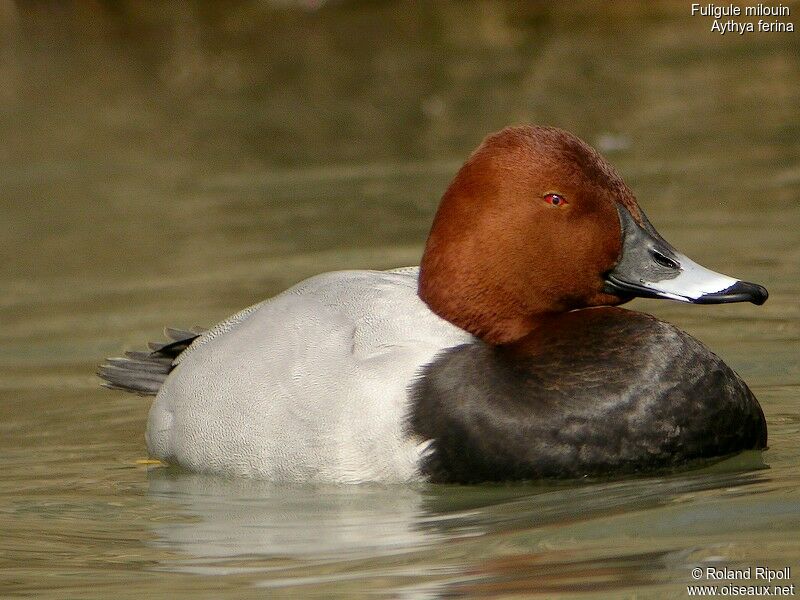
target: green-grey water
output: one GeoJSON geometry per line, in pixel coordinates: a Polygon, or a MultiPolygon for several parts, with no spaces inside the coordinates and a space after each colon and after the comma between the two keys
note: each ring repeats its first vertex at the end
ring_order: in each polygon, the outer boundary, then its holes
{"type": "Polygon", "coordinates": [[[800,39],[797,33],[711,34],[711,19],[690,16],[690,3],[316,2],[139,3],[122,1],[32,3],[3,0],[0,11],[0,597],[72,598],[435,597],[686,597],[692,567],[788,567],[800,574],[800,279],[800,39]],[[652,221],[677,248],[711,268],[768,286],[771,296],[766,305],[689,306],[661,301],[636,301],[629,306],[676,323],[706,343],[746,379],[763,405],[769,426],[769,451],[740,456],[706,468],[656,477],[499,486],[287,486],[194,475],[147,465],[143,433],[150,399],[103,390],[93,372],[102,358],[159,338],[162,326],[209,325],[314,273],[348,268],[386,268],[417,263],[437,201],[454,170],[486,133],[521,121],[552,124],[572,130],[605,152],[636,192],[652,221]]]}

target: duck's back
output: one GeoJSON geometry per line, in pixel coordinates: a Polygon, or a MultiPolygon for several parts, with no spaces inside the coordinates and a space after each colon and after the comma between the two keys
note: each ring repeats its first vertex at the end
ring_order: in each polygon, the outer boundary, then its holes
{"type": "Polygon", "coordinates": [[[417,297],[417,268],[390,271],[342,271],[313,277],[279,295],[242,312],[205,333],[177,358],[176,366],[162,386],[151,409],[147,433],[148,446],[153,456],[199,471],[258,476],[276,480],[313,481],[407,481],[419,477],[420,441],[406,436],[407,388],[420,367],[431,361],[438,351],[472,339],[470,335],[434,315],[417,297]]]}
{"type": "Polygon", "coordinates": [[[680,465],[687,462],[766,446],[766,425],[761,408],[746,384],[718,357],[691,336],[672,325],[641,313],[607,307],[569,312],[554,317],[517,345],[495,347],[477,341],[447,350],[423,370],[412,394],[411,421],[415,434],[436,440],[425,464],[424,471],[435,481],[474,481],[563,477],[643,471],[680,465]]]}

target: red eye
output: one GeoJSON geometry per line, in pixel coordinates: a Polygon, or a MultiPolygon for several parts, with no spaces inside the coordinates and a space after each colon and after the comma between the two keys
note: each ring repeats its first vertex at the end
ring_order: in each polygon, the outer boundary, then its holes
{"type": "Polygon", "coordinates": [[[551,194],[544,195],[545,202],[554,206],[561,206],[567,204],[567,202],[561,195],[557,194],[551,194]]]}

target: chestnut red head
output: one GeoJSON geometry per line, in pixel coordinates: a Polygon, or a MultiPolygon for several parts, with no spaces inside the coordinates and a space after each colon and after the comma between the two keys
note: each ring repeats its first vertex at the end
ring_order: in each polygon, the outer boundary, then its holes
{"type": "Polygon", "coordinates": [[[512,343],[530,333],[544,315],[586,307],[618,304],[638,295],[670,298],[694,302],[750,300],[756,302],[767,290],[702,269],[719,278],[692,291],[682,297],[678,280],[702,268],[678,253],[657,234],[638,205],[632,192],[613,168],[599,153],[571,133],[553,127],[513,126],[487,137],[461,168],[444,194],[434,220],[420,266],[419,295],[436,314],[492,344],[512,343]],[[724,294],[736,283],[751,287],[744,295],[724,294]]]}

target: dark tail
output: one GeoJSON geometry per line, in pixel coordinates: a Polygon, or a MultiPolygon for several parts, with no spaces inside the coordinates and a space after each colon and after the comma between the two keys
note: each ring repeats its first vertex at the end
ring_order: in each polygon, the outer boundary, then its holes
{"type": "Polygon", "coordinates": [[[169,328],[165,328],[165,334],[171,341],[164,343],[148,343],[149,351],[134,351],[126,352],[124,357],[109,358],[99,367],[97,374],[104,382],[104,387],[145,395],[156,395],[161,386],[174,367],[174,360],[198,337],[206,330],[194,327],[191,331],[169,328]]]}

